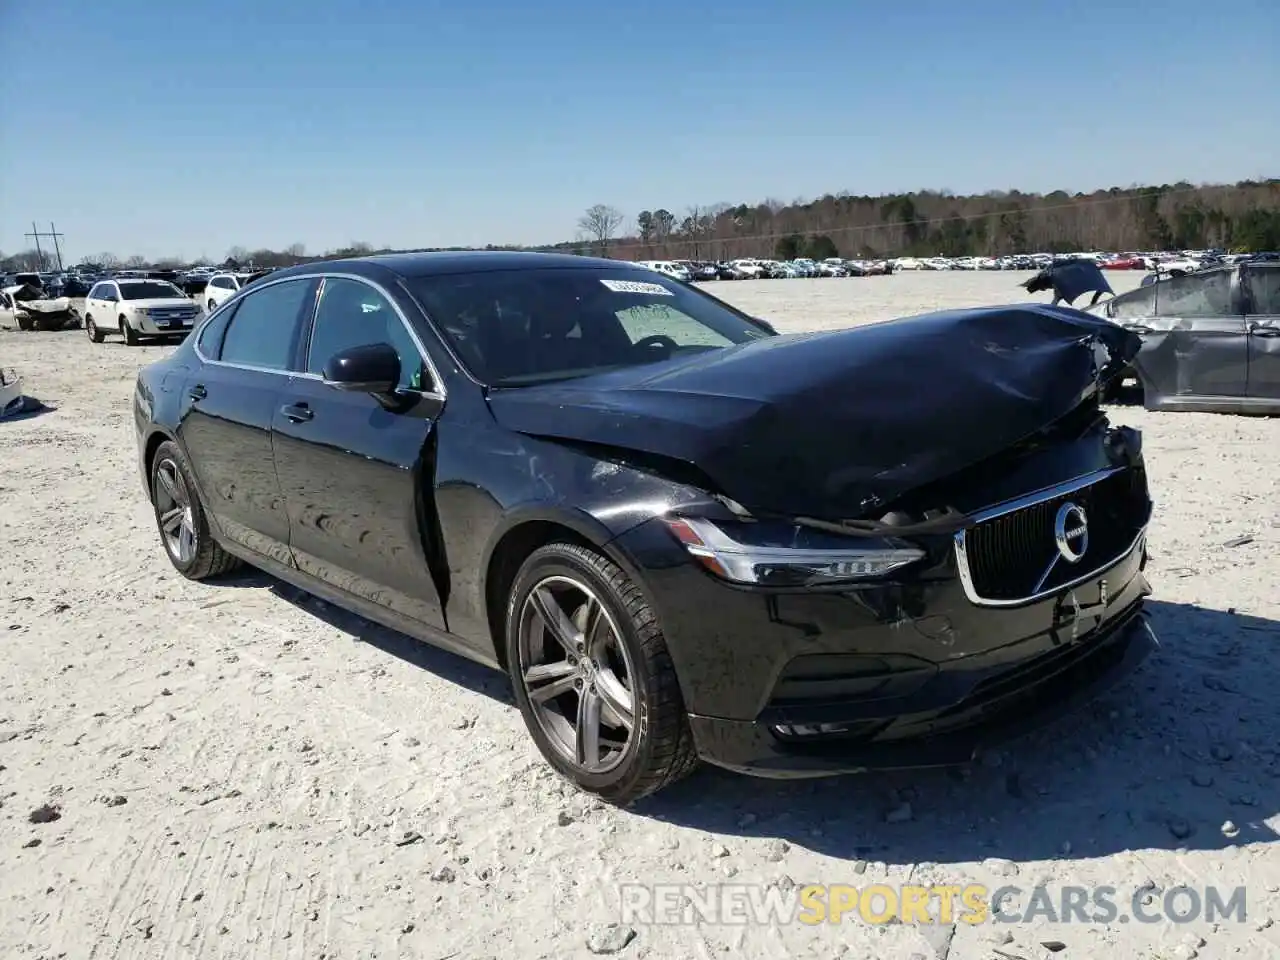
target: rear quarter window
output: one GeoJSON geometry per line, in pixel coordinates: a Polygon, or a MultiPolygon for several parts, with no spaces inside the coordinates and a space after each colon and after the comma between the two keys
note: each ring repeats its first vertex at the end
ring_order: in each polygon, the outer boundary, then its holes
{"type": "Polygon", "coordinates": [[[211,360],[220,360],[222,345],[226,330],[239,305],[234,305],[217,313],[201,330],[197,340],[197,345],[201,354],[211,360]]]}
{"type": "Polygon", "coordinates": [[[1109,314],[1114,319],[1127,319],[1149,317],[1154,316],[1155,298],[1155,284],[1115,297],[1109,314]]]}

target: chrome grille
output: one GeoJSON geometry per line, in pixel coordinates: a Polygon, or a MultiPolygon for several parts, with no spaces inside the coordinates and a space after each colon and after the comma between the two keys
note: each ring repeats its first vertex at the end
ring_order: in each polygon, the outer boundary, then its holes
{"type": "Polygon", "coordinates": [[[1029,602],[1089,579],[1130,554],[1139,544],[1149,517],[1150,507],[1145,472],[1141,465],[1101,471],[978,514],[974,524],[954,537],[960,577],[970,600],[981,605],[1012,605],[1029,602]],[[1059,551],[1056,526],[1060,511],[1073,503],[1087,518],[1088,540],[1077,539],[1072,545],[1084,553],[1073,563],[1059,551]]]}

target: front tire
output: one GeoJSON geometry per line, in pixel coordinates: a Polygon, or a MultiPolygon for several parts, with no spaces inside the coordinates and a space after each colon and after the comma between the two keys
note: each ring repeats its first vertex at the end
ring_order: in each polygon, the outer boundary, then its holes
{"type": "Polygon", "coordinates": [[[122,316],[119,319],[120,331],[127,346],[138,346],[140,341],[138,334],[129,323],[126,317],[122,316]]]}
{"type": "Polygon", "coordinates": [[[87,336],[93,343],[102,343],[105,335],[98,328],[91,315],[86,315],[84,323],[87,336]]]}
{"type": "Polygon", "coordinates": [[[552,543],[531,553],[516,576],[506,609],[506,650],[517,702],[530,734],[549,764],[581,789],[616,805],[628,803],[672,784],[696,769],[697,758],[675,671],[659,623],[641,591],[620,568],[595,551],[575,544],[552,543]]]}
{"type": "Polygon", "coordinates": [[[166,440],[156,451],[151,470],[151,497],[158,530],[167,554],[174,568],[186,578],[198,581],[228,573],[240,565],[240,560],[221,548],[211,535],[206,515],[184,457],[175,443],[166,440]]]}

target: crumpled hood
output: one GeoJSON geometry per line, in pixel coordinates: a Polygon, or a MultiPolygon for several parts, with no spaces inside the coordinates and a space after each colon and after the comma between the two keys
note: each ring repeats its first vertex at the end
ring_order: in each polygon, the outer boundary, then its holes
{"type": "Polygon", "coordinates": [[[490,390],[489,401],[496,420],[507,428],[528,435],[612,446],[686,461],[698,467],[727,495],[752,511],[836,520],[860,518],[915,488],[936,481],[1005,450],[1072,411],[1107,378],[1123,368],[1142,345],[1138,337],[1111,323],[1071,308],[1030,304],[941,312],[837,331],[773,337],[696,356],[544,385],[490,390]]]}

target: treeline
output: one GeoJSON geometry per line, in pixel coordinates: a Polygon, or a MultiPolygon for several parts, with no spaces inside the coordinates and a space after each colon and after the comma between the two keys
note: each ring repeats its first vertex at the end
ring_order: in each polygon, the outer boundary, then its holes
{"type": "MultiPolygon", "coordinates": [[[[1012,191],[958,197],[944,190],[871,197],[843,193],[805,202],[694,206],[678,214],[663,208],[641,211],[632,218],[610,205],[596,204],[581,215],[575,239],[541,247],[494,244],[483,249],[551,250],[634,259],[732,259],[740,257],[793,257],[984,256],[1031,252],[1142,251],[1220,248],[1235,252],[1280,251],[1280,179],[1217,185],[1168,184],[1156,187],[1113,188],[1086,193],[1035,194],[1012,191]]],[[[236,266],[263,269],[319,260],[391,252],[363,242],[313,255],[301,243],[279,250],[232,247],[225,258],[236,266]]],[[[140,255],[121,259],[110,252],[82,258],[80,262],[103,268],[130,267],[182,268],[191,265],[174,256],[150,263],[140,255]]],[[[0,253],[0,271],[49,270],[58,266],[51,252],[31,250],[7,257],[0,253]]]]}
{"type": "Polygon", "coordinates": [[[1280,178],[1223,185],[1168,184],[1157,187],[1113,188],[1086,193],[1032,194],[1014,191],[960,197],[941,190],[886,196],[828,195],[812,201],[694,207],[679,215],[665,209],[640,211],[630,229],[610,233],[602,228],[625,220],[616,209],[599,205],[588,210],[579,221],[580,236],[573,248],[609,251],[612,256],[629,259],[730,259],[741,257],[848,256],[991,256],[1027,252],[1144,251],[1220,248],[1244,253],[1280,249],[1280,178]]]}

